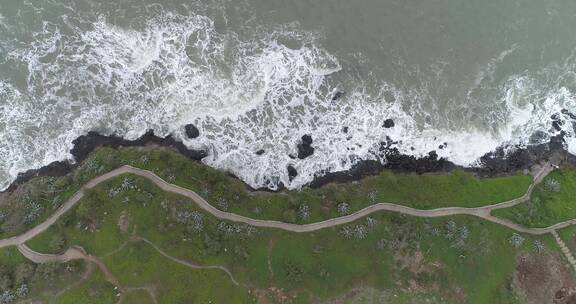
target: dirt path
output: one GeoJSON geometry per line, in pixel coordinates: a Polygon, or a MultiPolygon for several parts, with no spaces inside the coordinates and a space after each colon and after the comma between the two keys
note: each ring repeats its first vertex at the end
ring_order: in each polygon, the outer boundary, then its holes
{"type": "Polygon", "coordinates": [[[94,264],[90,263],[87,263],[86,267],[86,271],[83,273],[81,278],[73,283],[73,284],[67,286],[61,290],[54,294],[53,298],[55,298],[55,299],[59,297],[66,292],[80,285],[89,279],[90,275],[93,273],[94,269],[94,264]]]}
{"type": "Polygon", "coordinates": [[[188,267],[194,269],[217,269],[222,271],[226,273],[229,277],[234,285],[239,286],[244,286],[235,279],[230,270],[223,266],[216,265],[212,266],[206,266],[194,264],[190,262],[174,257],[168,254],[154,244],[150,241],[144,238],[140,237],[138,239],[148,244],[160,254],[165,257],[172,261],[177,263],[188,267]]]}
{"type": "Polygon", "coordinates": [[[123,298],[124,291],[120,284],[119,280],[115,277],[101,260],[94,256],[87,254],[83,248],[78,246],[72,246],[62,254],[57,255],[53,254],[45,254],[36,252],[24,244],[20,244],[16,247],[22,255],[31,261],[38,264],[47,263],[64,263],[73,260],[82,259],[88,262],[90,262],[97,266],[104,275],[106,280],[118,288],[119,298],[119,304],[123,298]]]}
{"type": "Polygon", "coordinates": [[[270,280],[273,280],[274,278],[274,273],[271,261],[272,251],[275,245],[276,240],[274,239],[276,238],[271,238],[268,244],[267,253],[267,265],[270,276],[270,280]]]}
{"type": "Polygon", "coordinates": [[[349,215],[309,224],[299,225],[270,220],[253,219],[240,215],[222,211],[214,207],[195,192],[190,190],[167,182],[152,172],[145,170],[125,165],[93,179],[86,184],[61,206],[56,212],[43,222],[23,234],[13,237],[0,240],[0,248],[8,246],[16,246],[22,244],[43,232],[56,222],[60,217],[72,208],[83,198],[85,190],[93,188],[103,182],[124,174],[133,174],[150,180],[164,191],[179,194],[192,200],[202,209],[219,219],[245,223],[256,227],[273,228],[300,233],[314,231],[352,222],[378,211],[391,211],[418,217],[429,218],[457,215],[472,215],[502,225],[519,232],[536,235],[546,234],[556,230],[576,224],[576,219],[565,221],[546,228],[527,228],[507,220],[495,217],[490,214],[492,210],[511,207],[528,200],[535,184],[541,181],[554,167],[547,163],[534,174],[534,183],[530,185],[526,193],[520,197],[508,201],[476,208],[453,207],[422,210],[391,203],[380,203],[369,206],[349,215]]]}

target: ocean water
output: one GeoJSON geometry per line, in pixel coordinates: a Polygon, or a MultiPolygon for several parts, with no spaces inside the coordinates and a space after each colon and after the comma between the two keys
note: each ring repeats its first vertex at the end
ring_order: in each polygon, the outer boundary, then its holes
{"type": "Polygon", "coordinates": [[[252,187],[276,189],[280,182],[290,188],[302,187],[317,175],[347,169],[364,159],[387,161],[377,150],[387,136],[398,143],[394,145],[403,153],[421,156],[433,150],[459,165],[475,166],[479,157],[501,145],[528,145],[543,142],[562,131],[566,133],[566,149],[576,154],[576,129],[568,111],[576,113],[576,0],[429,0],[425,1],[403,0],[240,0],[98,1],[76,0],[0,0],[0,189],[6,188],[18,173],[71,157],[72,140],[90,131],[136,139],[150,129],[160,136],[172,134],[191,148],[208,150],[207,165],[234,173],[252,187]],[[305,133],[313,138],[314,155],[298,160],[297,145],[305,133]],[[199,128],[201,137],[187,139],[182,126],[191,123],[199,128]],[[293,165],[299,173],[293,180],[288,179],[287,165],[293,165]],[[556,129],[551,125],[554,114],[565,122],[556,129]],[[383,128],[385,119],[394,119],[394,128],[383,128]],[[334,101],[337,92],[346,92],[334,101]]]}

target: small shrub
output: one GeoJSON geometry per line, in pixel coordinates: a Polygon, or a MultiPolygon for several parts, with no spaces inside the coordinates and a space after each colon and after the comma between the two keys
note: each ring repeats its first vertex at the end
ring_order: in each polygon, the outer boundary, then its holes
{"type": "Polygon", "coordinates": [[[346,239],[350,239],[353,237],[354,233],[353,229],[349,226],[345,226],[340,229],[340,235],[346,239]]]}
{"type": "Polygon", "coordinates": [[[337,205],[337,211],[341,216],[346,215],[350,213],[350,205],[347,203],[343,202],[337,205]]]}
{"type": "Polygon", "coordinates": [[[520,247],[524,243],[525,239],[520,235],[516,233],[513,233],[511,237],[509,238],[509,242],[512,246],[516,248],[520,247]]]}
{"type": "Polygon", "coordinates": [[[222,197],[219,197],[216,202],[217,208],[223,211],[227,211],[228,209],[228,203],[226,199],[222,197]]]}
{"type": "Polygon", "coordinates": [[[302,204],[298,209],[298,219],[301,221],[305,222],[309,220],[310,218],[310,207],[306,204],[302,204]]]}
{"type": "Polygon", "coordinates": [[[25,224],[29,224],[31,223],[35,220],[41,215],[43,211],[43,207],[38,203],[34,201],[33,201],[26,203],[26,215],[24,219],[25,224]]]}
{"type": "Polygon", "coordinates": [[[544,190],[551,192],[559,192],[561,188],[561,185],[559,181],[553,178],[547,178],[545,182],[544,183],[544,190]]]}
{"type": "Polygon", "coordinates": [[[26,297],[29,293],[29,289],[27,284],[21,284],[16,290],[16,296],[20,298],[22,298],[26,297]]]}
{"type": "Polygon", "coordinates": [[[353,230],[354,232],[354,237],[357,239],[364,239],[366,238],[368,234],[368,230],[366,226],[364,225],[355,225],[353,230]]]}
{"type": "Polygon", "coordinates": [[[377,202],[378,196],[378,192],[376,191],[372,191],[368,193],[368,200],[370,204],[376,204],[377,202]]]}
{"type": "Polygon", "coordinates": [[[366,220],[366,225],[369,229],[373,229],[377,224],[377,222],[374,218],[370,217],[367,217],[366,220]]]}
{"type": "Polygon", "coordinates": [[[8,304],[13,303],[16,299],[16,297],[13,291],[9,290],[7,290],[0,294],[0,304],[8,304]]]}
{"type": "Polygon", "coordinates": [[[534,246],[534,248],[537,253],[541,253],[544,252],[545,248],[545,245],[539,240],[535,240],[533,244],[534,246]]]}
{"type": "Polygon", "coordinates": [[[445,225],[445,236],[447,240],[451,241],[450,247],[456,248],[460,248],[464,247],[466,241],[469,235],[469,231],[467,227],[463,225],[459,227],[454,220],[449,220],[445,225]]]}

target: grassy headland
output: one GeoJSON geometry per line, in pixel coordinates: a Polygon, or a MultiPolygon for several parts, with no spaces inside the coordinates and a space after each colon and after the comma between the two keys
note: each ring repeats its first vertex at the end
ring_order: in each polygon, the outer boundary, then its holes
{"type": "MultiPolygon", "coordinates": [[[[51,228],[27,244],[38,252],[59,252],[72,245],[79,245],[102,260],[127,289],[154,285],[159,303],[173,303],[178,301],[244,303],[257,302],[260,297],[275,299],[286,297],[295,303],[317,303],[340,296],[355,287],[373,288],[406,298],[413,294],[425,294],[434,303],[459,303],[459,297],[465,297],[467,303],[513,303],[518,300],[510,288],[516,257],[521,251],[537,255],[554,248],[549,236],[540,237],[520,236],[505,228],[470,217],[462,216],[429,220],[382,212],[350,224],[305,234],[299,234],[270,229],[265,229],[219,220],[202,211],[186,198],[164,192],[145,179],[126,174],[100,185],[89,193],[76,208],[51,228]],[[211,269],[195,270],[165,258],[151,245],[141,239],[147,240],[172,257],[200,265],[220,265],[229,269],[241,286],[236,286],[223,271],[211,269]],[[534,245],[542,243],[543,249],[534,245]],[[510,240],[519,237],[517,243],[510,240]]],[[[405,303],[390,296],[389,303],[405,303]]]]}
{"type": "Polygon", "coordinates": [[[55,210],[81,186],[92,178],[125,164],[152,171],[167,181],[197,192],[209,202],[219,209],[255,218],[277,220],[294,223],[302,223],[319,221],[347,214],[378,202],[394,203],[422,209],[429,209],[452,206],[475,207],[512,199],[520,196],[525,192],[532,180],[530,176],[518,175],[486,179],[480,179],[469,173],[457,171],[446,174],[428,174],[424,175],[397,173],[385,171],[376,176],[367,177],[359,181],[345,184],[329,184],[317,189],[306,189],[274,193],[248,190],[245,184],[228,174],[189,160],[171,148],[125,148],[121,149],[99,148],[76,170],[63,177],[44,177],[36,178],[22,186],[12,193],[3,194],[0,198],[0,238],[20,233],[40,222],[55,210]]]}
{"type": "Polygon", "coordinates": [[[576,170],[573,168],[563,168],[554,171],[545,178],[543,182],[536,186],[532,194],[529,202],[515,206],[510,208],[495,210],[493,214],[500,217],[509,219],[513,221],[529,227],[546,227],[564,221],[576,218],[576,170]]]}
{"type": "MultiPolygon", "coordinates": [[[[423,219],[382,211],[352,223],[309,233],[300,234],[271,229],[258,228],[217,219],[199,209],[185,197],[163,192],[148,180],[125,174],[101,184],[89,191],[79,204],[45,232],[27,243],[32,249],[42,253],[58,253],[75,244],[101,260],[119,281],[125,291],[126,303],[155,300],[159,303],[271,303],[315,303],[338,299],[377,298],[388,303],[412,303],[416,299],[425,299],[430,303],[521,303],[522,297],[513,286],[518,256],[522,254],[558,259],[555,244],[550,236],[535,237],[517,234],[506,228],[468,216],[430,219],[423,219]],[[197,269],[189,265],[226,267],[239,285],[220,269],[197,269]]],[[[273,193],[250,190],[236,178],[187,159],[170,148],[99,148],[73,172],[60,178],[36,178],[4,197],[1,205],[3,237],[16,234],[40,222],[90,179],[126,164],[152,171],[167,181],[194,190],[219,209],[259,219],[270,219],[296,223],[314,222],[347,214],[377,202],[389,202],[425,209],[453,206],[476,207],[521,197],[531,182],[531,177],[523,175],[483,179],[461,171],[440,175],[399,174],[388,171],[351,183],[326,185],[320,188],[273,193]]],[[[92,299],[107,304],[115,301],[114,288],[97,273],[92,274],[52,300],[59,302],[87,303],[92,299]]],[[[39,285],[32,288],[31,294],[42,294],[45,290],[39,285]]],[[[11,252],[23,259],[13,247],[0,252],[11,252]]]]}

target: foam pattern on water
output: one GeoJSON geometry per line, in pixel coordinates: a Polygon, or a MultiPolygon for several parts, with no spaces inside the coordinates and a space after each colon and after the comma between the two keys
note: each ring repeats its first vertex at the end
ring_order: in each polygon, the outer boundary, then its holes
{"type": "MultiPolygon", "coordinates": [[[[463,129],[435,128],[417,121],[418,108],[406,109],[406,104],[426,97],[426,92],[395,87],[383,81],[332,76],[346,74],[338,59],[315,43],[321,35],[300,30],[294,25],[270,29],[249,40],[242,40],[233,32],[219,33],[209,18],[199,15],[184,16],[166,13],[151,19],[140,29],[126,29],[114,26],[102,19],[91,23],[70,21],[61,26],[44,22],[41,30],[35,33],[32,45],[23,45],[8,51],[7,60],[27,70],[26,85],[17,85],[7,80],[0,82],[0,188],[6,188],[19,172],[40,167],[56,160],[70,159],[69,151],[75,138],[91,130],[136,139],[149,129],[161,136],[172,134],[191,148],[208,150],[209,156],[203,161],[211,166],[232,172],[254,188],[265,187],[276,189],[281,182],[289,188],[297,188],[311,181],[316,175],[349,169],[359,161],[369,159],[386,162],[379,152],[380,143],[388,137],[398,142],[395,146],[403,153],[422,156],[433,150],[460,165],[476,165],[477,158],[503,144],[521,144],[536,143],[561,132],[551,128],[551,115],[558,114],[567,120],[560,128],[567,134],[569,151],[576,152],[576,142],[571,121],[559,112],[563,109],[576,110],[574,64],[570,57],[563,65],[552,66],[535,76],[516,75],[498,85],[495,103],[501,107],[492,113],[495,128],[490,130],[468,127],[463,129]],[[314,155],[302,160],[297,159],[297,144],[304,133],[313,137],[314,155]],[[200,129],[201,137],[191,140],[184,135],[183,125],[193,123],[200,129]],[[342,86],[346,88],[346,95],[337,101],[331,99],[342,86]],[[298,176],[289,181],[287,165],[295,166],[298,176]],[[383,121],[389,117],[396,121],[393,128],[382,128],[383,121]],[[544,131],[540,139],[530,138],[535,131],[544,131]],[[296,41],[297,47],[282,44],[285,40],[296,41]],[[254,153],[261,148],[266,152],[261,155],[254,153]]],[[[515,51],[512,47],[493,60],[480,72],[476,86],[493,73],[494,66],[515,51]]]]}

